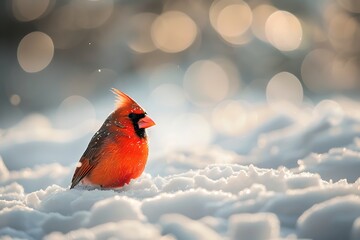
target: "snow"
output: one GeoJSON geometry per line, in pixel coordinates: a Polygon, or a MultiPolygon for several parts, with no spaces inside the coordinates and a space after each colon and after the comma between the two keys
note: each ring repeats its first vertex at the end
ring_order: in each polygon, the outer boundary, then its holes
{"type": "Polygon", "coordinates": [[[159,221],[162,228],[162,234],[169,235],[173,235],[176,239],[183,240],[202,240],[200,239],[218,240],[222,237],[212,229],[199,221],[195,221],[190,218],[184,216],[180,214],[164,214],[159,221]]]}
{"type": "Polygon", "coordinates": [[[144,174],[122,188],[110,190],[88,189],[80,186],[70,190],[69,185],[75,167],[91,136],[99,125],[99,121],[88,122],[72,128],[58,128],[50,115],[32,114],[8,129],[0,129],[0,239],[7,239],[174,239],[333,239],[360,239],[360,116],[356,111],[360,106],[357,102],[342,99],[323,102],[313,107],[302,107],[286,106],[281,110],[259,105],[253,108],[251,114],[256,115],[256,120],[242,129],[239,135],[226,135],[226,130],[219,133],[212,129],[210,120],[199,113],[183,114],[181,118],[186,124],[196,123],[203,126],[197,136],[191,139],[195,128],[182,132],[178,121],[172,122],[179,131],[179,149],[174,141],[167,143],[174,138],[174,132],[168,133],[170,126],[159,124],[149,132],[151,154],[144,174]]]}
{"type": "Polygon", "coordinates": [[[280,227],[278,218],[274,214],[264,213],[259,213],[257,214],[240,214],[231,216],[229,223],[229,232],[230,238],[234,240],[238,239],[251,240],[258,240],[275,239],[279,237],[279,231],[280,227]]]}
{"type": "Polygon", "coordinates": [[[135,240],[140,239],[145,240],[160,239],[161,236],[158,230],[153,226],[136,221],[130,220],[126,220],[124,221],[114,223],[110,222],[105,224],[97,225],[96,227],[84,229],[84,228],[72,231],[65,234],[58,232],[54,232],[48,235],[43,239],[47,240],[70,239],[119,239],[128,239],[135,240]]]}
{"type": "Polygon", "coordinates": [[[305,211],[299,219],[298,224],[298,232],[300,237],[309,238],[316,240],[319,239],[350,239],[352,226],[354,222],[360,215],[360,196],[350,195],[343,197],[337,197],[315,205],[305,211]]]}

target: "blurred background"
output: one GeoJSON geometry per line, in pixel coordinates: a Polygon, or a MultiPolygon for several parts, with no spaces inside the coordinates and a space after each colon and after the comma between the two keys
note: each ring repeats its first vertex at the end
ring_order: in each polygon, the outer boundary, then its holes
{"type": "MultiPolygon", "coordinates": [[[[253,126],[263,117],[256,107],[264,103],[274,105],[283,101],[289,106],[313,106],[323,99],[341,95],[357,100],[360,87],[360,0],[295,0],[291,1],[269,0],[143,0],[139,1],[91,0],[58,1],[54,0],[1,0],[0,73],[0,134],[10,136],[8,129],[17,124],[30,114],[39,113],[33,123],[24,126],[41,137],[46,127],[58,129],[77,129],[89,123],[95,130],[113,108],[114,95],[108,90],[115,87],[127,93],[139,102],[158,123],[158,133],[153,136],[155,144],[166,143],[170,149],[173,145],[185,147],[189,144],[209,144],[218,136],[223,137],[239,135],[253,126]],[[182,132],[180,137],[175,130],[182,132]]],[[[326,102],[328,108],[339,107],[333,102],[326,102]]]]}

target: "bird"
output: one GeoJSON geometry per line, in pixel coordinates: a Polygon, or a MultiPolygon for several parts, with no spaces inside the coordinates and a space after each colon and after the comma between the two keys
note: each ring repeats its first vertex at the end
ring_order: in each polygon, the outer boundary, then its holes
{"type": "Polygon", "coordinates": [[[106,119],[100,128],[91,139],[85,151],[79,161],[75,170],[71,183],[70,190],[78,185],[89,186],[102,189],[117,188],[121,187],[129,183],[131,179],[135,179],[139,177],[144,170],[148,156],[148,141],[145,129],[154,126],[155,122],[148,116],[144,109],[137,104],[133,99],[118,89],[112,88],[112,92],[116,95],[115,109],[106,119]]]}

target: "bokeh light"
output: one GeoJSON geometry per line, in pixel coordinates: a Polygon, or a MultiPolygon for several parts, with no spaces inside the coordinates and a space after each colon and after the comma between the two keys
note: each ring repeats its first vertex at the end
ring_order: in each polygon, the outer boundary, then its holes
{"type": "Polygon", "coordinates": [[[244,34],[236,36],[227,36],[223,35],[222,37],[226,42],[231,44],[232,45],[244,45],[249,43],[252,39],[252,35],[248,31],[244,33],[244,34]]]}
{"type": "Polygon", "coordinates": [[[222,35],[230,37],[238,36],[244,33],[250,26],[252,19],[252,13],[248,5],[244,2],[239,2],[241,3],[229,5],[222,9],[219,14],[216,23],[216,27],[219,33],[222,35]]]}
{"type": "Polygon", "coordinates": [[[202,105],[206,105],[214,103],[219,101],[223,99],[228,95],[229,91],[229,80],[227,75],[224,69],[218,64],[213,61],[207,60],[202,60],[194,63],[189,67],[185,73],[184,80],[184,85],[185,91],[190,100],[197,104],[202,105]]]}
{"type": "Polygon", "coordinates": [[[21,100],[20,96],[16,94],[12,94],[14,95],[11,95],[10,99],[9,99],[11,104],[14,106],[16,106],[20,104],[21,100]]]}
{"type": "Polygon", "coordinates": [[[56,117],[54,122],[57,127],[62,128],[74,128],[88,123],[93,124],[96,118],[95,110],[91,102],[87,99],[81,96],[73,95],[63,100],[57,110],[56,117]],[[81,109],[81,112],[78,110],[81,109]]]}
{"type": "Polygon", "coordinates": [[[217,58],[212,60],[221,67],[225,72],[227,76],[229,86],[228,95],[230,96],[235,95],[240,91],[242,87],[242,83],[241,74],[235,63],[226,58],[217,58]]]}
{"type": "Polygon", "coordinates": [[[269,104],[275,104],[279,102],[287,102],[291,103],[295,105],[300,105],[303,100],[303,89],[301,84],[297,77],[292,74],[288,72],[280,72],[273,77],[269,82],[266,88],[266,94],[267,100],[269,104]]]}
{"type": "Polygon", "coordinates": [[[152,25],[151,30],[151,35],[154,43],[156,47],[165,52],[172,53],[180,52],[188,48],[194,41],[197,35],[197,27],[195,23],[189,16],[182,12],[178,11],[169,11],[162,14],[156,18],[152,25]]]}
{"type": "Polygon", "coordinates": [[[332,81],[330,86],[332,89],[339,90],[350,90],[355,88],[359,86],[358,76],[360,76],[360,70],[358,66],[359,62],[359,60],[355,58],[347,59],[349,58],[343,58],[339,56],[337,56],[332,63],[331,70],[332,77],[331,79],[332,81]]]}
{"type": "Polygon", "coordinates": [[[258,6],[253,10],[253,19],[251,28],[255,36],[263,41],[267,41],[267,39],[265,29],[266,20],[270,17],[269,16],[277,10],[276,8],[270,5],[263,4],[258,6]]]}
{"type": "Polygon", "coordinates": [[[257,121],[257,115],[251,111],[251,107],[242,102],[231,100],[221,102],[218,106],[217,104],[212,113],[212,122],[214,127],[219,133],[230,136],[238,136],[242,133],[255,125],[257,121]]]}
{"type": "Polygon", "coordinates": [[[16,19],[20,21],[31,21],[36,19],[40,17],[45,13],[48,8],[50,4],[50,0],[13,0],[12,3],[12,7],[13,13],[16,19]]]}
{"type": "Polygon", "coordinates": [[[147,53],[155,50],[156,48],[153,43],[151,37],[151,26],[157,15],[152,13],[141,13],[134,16],[130,19],[129,24],[130,33],[128,39],[128,44],[130,48],[136,52],[141,53],[147,53]]]}
{"type": "Polygon", "coordinates": [[[42,70],[49,65],[53,57],[54,53],[54,46],[52,40],[49,36],[44,33],[40,32],[32,32],[25,36],[20,42],[17,51],[17,55],[18,61],[23,70],[30,73],[38,72],[42,70]]]}
{"type": "Polygon", "coordinates": [[[246,34],[248,29],[249,29],[252,21],[252,12],[248,4],[243,1],[239,0],[219,0],[213,2],[210,8],[209,16],[211,24],[216,31],[223,37],[223,39],[230,43],[238,45],[247,43],[251,38],[249,34],[246,34]]]}
{"type": "Polygon", "coordinates": [[[331,77],[332,79],[331,72],[331,64],[334,58],[334,54],[328,50],[324,49],[316,49],[307,54],[302,64],[301,69],[302,80],[307,87],[313,91],[317,92],[318,91],[322,91],[328,89],[329,84],[331,77]]]}
{"type": "Polygon", "coordinates": [[[357,18],[344,13],[338,13],[334,15],[329,19],[329,28],[328,32],[330,41],[333,46],[340,51],[349,52],[360,51],[360,45],[359,47],[357,36],[360,36],[360,25],[357,18]]]}
{"type": "Polygon", "coordinates": [[[300,46],[302,38],[302,33],[303,35],[302,28],[300,22],[296,16],[286,11],[277,11],[270,15],[266,22],[265,29],[267,38],[272,45],[278,49],[282,51],[292,51],[296,49],[300,46]]]}
{"type": "Polygon", "coordinates": [[[359,86],[358,76],[360,74],[358,66],[359,62],[356,58],[345,58],[341,56],[336,56],[333,52],[326,49],[315,49],[306,55],[301,67],[301,73],[304,84],[313,92],[325,92],[331,90],[350,90],[355,88],[359,86]]]}

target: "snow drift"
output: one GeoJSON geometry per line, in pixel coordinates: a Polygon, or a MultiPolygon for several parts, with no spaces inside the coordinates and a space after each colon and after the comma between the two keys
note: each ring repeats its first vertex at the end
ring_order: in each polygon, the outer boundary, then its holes
{"type": "MultiPolygon", "coordinates": [[[[32,135],[26,130],[30,124],[35,130],[48,121],[45,116],[31,116],[12,128],[1,131],[0,165],[0,236],[21,239],[121,239],[294,239],[301,238],[321,240],[341,239],[360,240],[360,138],[360,117],[354,113],[354,103],[349,107],[344,103],[342,113],[329,111],[312,113],[300,109],[296,119],[290,114],[275,112],[259,120],[257,125],[250,128],[241,136],[215,136],[210,144],[179,150],[172,149],[152,156],[144,174],[123,188],[111,190],[90,190],[80,187],[70,190],[69,184],[76,163],[95,128],[88,127],[74,131],[57,130],[49,125],[32,135]]],[[[162,139],[153,132],[156,144],[162,139]]],[[[155,152],[161,147],[154,145],[155,152]]]]}

